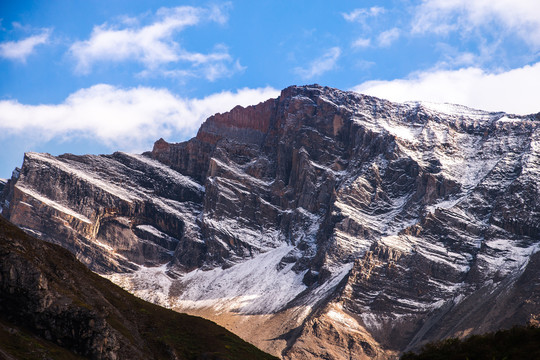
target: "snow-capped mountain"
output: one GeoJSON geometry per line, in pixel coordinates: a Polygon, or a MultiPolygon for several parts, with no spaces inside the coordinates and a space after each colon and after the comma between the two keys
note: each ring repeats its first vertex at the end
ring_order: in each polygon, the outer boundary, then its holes
{"type": "Polygon", "coordinates": [[[139,296],[177,310],[210,318],[265,350],[287,359],[327,358],[332,359],[385,359],[432,340],[497,329],[540,319],[540,209],[538,180],[540,176],[540,114],[527,116],[485,112],[456,105],[419,103],[398,103],[315,85],[283,89],[280,97],[246,108],[239,107],[207,119],[194,139],[179,144],[156,141],[153,151],[140,155],[121,153],[97,156],[51,155],[27,153],[22,167],[6,185],[2,197],[3,215],[33,235],[69,248],[83,263],[139,296]]]}

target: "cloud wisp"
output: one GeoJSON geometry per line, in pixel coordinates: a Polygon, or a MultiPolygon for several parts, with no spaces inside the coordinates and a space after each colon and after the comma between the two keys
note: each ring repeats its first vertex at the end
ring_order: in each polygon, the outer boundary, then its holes
{"type": "Polygon", "coordinates": [[[326,51],[322,56],[314,60],[310,63],[308,67],[297,67],[294,69],[295,73],[305,80],[309,80],[314,78],[334,69],[336,66],[339,58],[341,54],[341,49],[338,47],[332,47],[326,51]]]}
{"type": "Polygon", "coordinates": [[[379,15],[385,12],[385,9],[382,7],[375,6],[370,8],[359,8],[355,9],[348,13],[341,13],[344,19],[349,22],[362,22],[368,17],[374,17],[379,15]]]}
{"type": "Polygon", "coordinates": [[[517,114],[528,114],[540,112],[540,104],[538,100],[538,79],[540,79],[540,62],[533,65],[529,65],[504,72],[490,73],[478,67],[470,67],[457,70],[438,70],[419,72],[412,74],[407,78],[387,81],[367,81],[353,88],[354,91],[399,102],[410,101],[423,101],[460,104],[487,111],[501,111],[517,114]]]}
{"type": "Polygon", "coordinates": [[[412,28],[412,33],[426,33],[447,34],[454,31],[460,31],[464,33],[470,33],[472,29],[482,27],[493,29],[494,24],[498,26],[497,32],[502,34],[507,33],[515,34],[536,50],[540,49],[540,2],[536,0],[477,0],[473,1],[467,0],[424,0],[416,10],[412,28]]]}
{"type": "Polygon", "coordinates": [[[49,29],[44,29],[40,34],[34,35],[18,41],[9,41],[0,43],[0,57],[14,61],[25,63],[27,58],[34,52],[36,47],[39,45],[47,44],[49,41],[50,35],[52,31],[49,29]]]}
{"type": "Polygon", "coordinates": [[[400,37],[400,30],[397,28],[393,28],[380,33],[377,39],[380,47],[388,47],[400,37]]]}
{"type": "Polygon", "coordinates": [[[104,24],[94,27],[89,39],[76,42],[70,46],[69,52],[76,62],[75,72],[82,74],[89,74],[96,63],[108,63],[137,62],[144,66],[143,75],[156,74],[168,76],[172,71],[177,75],[204,77],[211,81],[242,69],[238,62],[233,59],[225,46],[220,45],[216,46],[213,52],[206,54],[190,51],[182,47],[175,37],[179,33],[188,27],[196,25],[206,21],[222,24],[226,22],[228,18],[226,12],[228,5],[214,6],[207,8],[186,6],[159,9],[154,16],[154,21],[147,25],[140,27],[138,19],[128,18],[118,24],[104,24]],[[186,65],[180,70],[167,68],[171,64],[178,66],[186,65]],[[206,77],[207,72],[212,75],[206,77]]]}
{"type": "Polygon", "coordinates": [[[130,151],[148,149],[152,142],[161,137],[177,136],[179,140],[193,135],[204,120],[215,113],[228,111],[237,105],[251,105],[279,95],[278,91],[270,87],[253,89],[246,88],[233,92],[226,91],[210,95],[200,99],[181,98],[164,89],[141,87],[125,89],[105,84],[99,84],[73,93],[60,104],[48,105],[26,105],[13,100],[0,101],[0,131],[6,136],[14,136],[39,137],[44,143],[53,139],[70,139],[85,138],[101,143],[112,149],[130,151]]]}

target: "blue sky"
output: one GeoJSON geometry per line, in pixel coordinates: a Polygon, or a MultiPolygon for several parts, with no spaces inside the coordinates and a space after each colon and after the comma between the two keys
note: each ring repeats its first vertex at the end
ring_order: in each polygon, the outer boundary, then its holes
{"type": "Polygon", "coordinates": [[[121,0],[49,1],[2,0],[0,6],[0,177],[9,177],[13,168],[21,165],[24,151],[59,153],[110,153],[116,150],[140,152],[151,149],[153,142],[161,137],[176,142],[191,138],[203,120],[214,113],[226,111],[238,104],[249,105],[278,95],[281,89],[294,84],[319,84],[366,93],[396,101],[416,100],[457,103],[481,109],[523,114],[540,112],[540,2],[536,0],[448,0],[340,1],[304,0],[286,1],[155,1],[121,0]]]}

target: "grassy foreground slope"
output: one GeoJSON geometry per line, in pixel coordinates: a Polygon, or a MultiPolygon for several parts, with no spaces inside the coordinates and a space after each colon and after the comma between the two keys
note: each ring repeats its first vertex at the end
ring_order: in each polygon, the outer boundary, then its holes
{"type": "Polygon", "coordinates": [[[540,327],[528,326],[526,327],[517,327],[507,330],[503,330],[493,333],[489,333],[482,335],[474,335],[462,340],[453,338],[438,342],[428,344],[422,348],[419,354],[412,353],[412,352],[402,355],[401,360],[491,360],[536,360],[540,359],[540,327]]]}
{"type": "Polygon", "coordinates": [[[139,299],[87,269],[68,251],[58,246],[31,237],[0,216],[0,358],[13,359],[75,359],[82,358],[107,359],[275,359],[223,328],[208,320],[174,312],[139,299]]]}

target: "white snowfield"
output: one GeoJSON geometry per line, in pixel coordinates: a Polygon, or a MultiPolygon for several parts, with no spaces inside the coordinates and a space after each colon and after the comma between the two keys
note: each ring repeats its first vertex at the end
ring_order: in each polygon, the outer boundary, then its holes
{"type": "MultiPolygon", "coordinates": [[[[293,264],[289,264],[282,268],[278,267],[282,258],[295,248],[289,245],[284,245],[226,269],[218,268],[206,271],[198,269],[185,274],[178,279],[169,277],[167,273],[167,266],[152,268],[140,267],[139,271],[129,274],[116,274],[107,276],[110,280],[128,289],[138,296],[148,301],[152,301],[166,307],[182,309],[186,311],[201,308],[212,308],[217,314],[225,312],[234,312],[240,314],[271,314],[284,309],[287,305],[304,291],[307,287],[302,281],[305,271],[296,274],[292,269],[293,264]],[[179,295],[169,297],[169,292],[176,287],[184,289],[179,295]]],[[[328,295],[349,272],[353,264],[345,264],[335,270],[335,275],[326,283],[315,291],[302,305],[307,306],[312,306],[322,297],[328,295]]]]}

